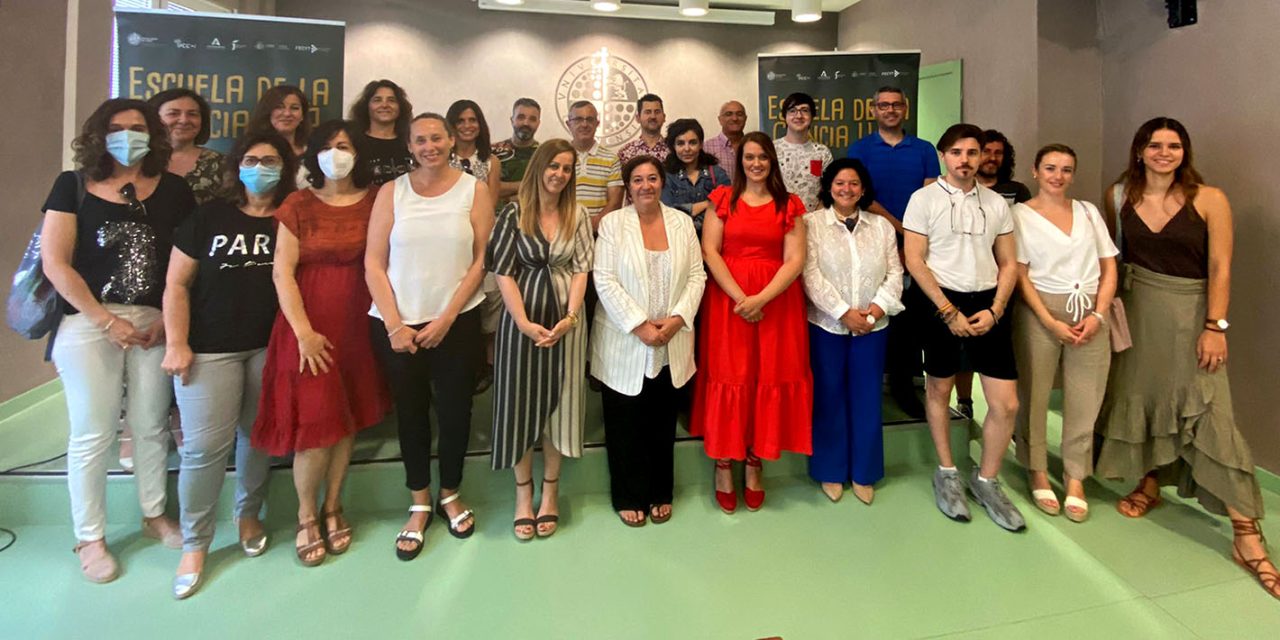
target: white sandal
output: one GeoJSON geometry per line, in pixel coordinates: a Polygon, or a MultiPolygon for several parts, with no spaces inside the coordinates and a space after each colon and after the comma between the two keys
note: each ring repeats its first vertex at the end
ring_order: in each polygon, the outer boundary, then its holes
{"type": "Polygon", "coordinates": [[[1061,510],[1061,506],[1055,492],[1051,489],[1033,489],[1031,492],[1034,504],[1043,512],[1051,516],[1057,516],[1061,510]]]}
{"type": "MultiPolygon", "coordinates": [[[[474,513],[471,509],[466,509],[450,519],[448,525],[448,531],[454,538],[463,539],[470,537],[475,532],[474,513]],[[473,519],[471,527],[464,531],[459,531],[457,527],[469,518],[473,519]]],[[[460,499],[460,493],[455,493],[447,497],[441,498],[437,505],[443,513],[443,506],[460,499]]]]}
{"type": "Polygon", "coordinates": [[[1089,509],[1087,501],[1083,499],[1072,496],[1066,496],[1064,503],[1064,515],[1073,522],[1081,523],[1088,519],[1089,509]]]}
{"type": "Polygon", "coordinates": [[[434,518],[434,514],[430,505],[410,505],[409,510],[410,514],[424,512],[428,514],[426,521],[421,530],[417,531],[407,529],[400,531],[396,538],[396,556],[403,561],[409,561],[415,559],[420,553],[425,543],[425,532],[434,518]],[[416,546],[410,550],[401,549],[399,544],[404,541],[416,542],[416,546]]]}

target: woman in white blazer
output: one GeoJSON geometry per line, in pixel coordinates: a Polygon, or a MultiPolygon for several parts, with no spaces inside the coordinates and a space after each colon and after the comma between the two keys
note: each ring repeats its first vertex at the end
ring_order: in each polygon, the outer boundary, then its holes
{"type": "Polygon", "coordinates": [[[593,272],[599,299],[591,336],[591,372],[603,384],[602,397],[613,507],[627,526],[643,526],[647,517],[658,525],[670,519],[673,487],[673,448],[680,395],[677,390],[688,382],[695,370],[693,326],[706,281],[700,246],[690,217],[660,202],[665,177],[659,161],[648,155],[630,159],[621,171],[632,204],[605,217],[599,227],[593,272]]]}

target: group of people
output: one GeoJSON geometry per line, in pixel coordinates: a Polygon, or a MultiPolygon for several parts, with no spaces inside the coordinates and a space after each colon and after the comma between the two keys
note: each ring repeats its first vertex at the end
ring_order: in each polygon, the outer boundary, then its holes
{"type": "Polygon", "coordinates": [[[299,507],[294,551],[306,567],[349,549],[353,527],[343,514],[342,489],[355,435],[395,412],[410,504],[394,550],[403,561],[417,557],[436,516],[457,539],[473,534],[477,516],[460,495],[474,394],[492,386],[492,467],[515,472],[514,536],[522,542],[556,533],[561,460],[582,455],[586,393],[597,385],[603,407],[613,507],[625,526],[665,523],[673,516],[673,448],[679,412],[714,461],[714,501],[728,514],[739,508],[732,462],[746,463],[742,499],[753,512],[764,504],[763,463],[786,451],[810,456],[809,473],[833,502],[847,486],[867,505],[884,474],[881,389],[886,374],[905,411],[926,416],[940,463],[933,479],[937,507],[950,519],[969,521],[968,492],[1000,527],[1020,532],[1027,524],[996,478],[1010,441],[1029,474],[1033,505],[1079,522],[1089,515],[1083,482],[1091,475],[1142,479],[1118,509],[1135,518],[1158,506],[1166,483],[1233,522],[1235,558],[1278,598],[1280,582],[1257,525],[1263,507],[1249,452],[1233,421],[1225,365],[1232,219],[1227,200],[1194,170],[1189,135],[1175,119],[1153,118],[1135,133],[1128,167],[1099,208],[1069,196],[1077,157],[1065,144],[1047,144],[1033,158],[1036,194],[1011,179],[1015,150],[1000,133],[958,123],[933,146],[904,132],[905,93],[886,86],[873,99],[878,128],[838,159],[809,136],[815,100],[795,93],[782,103],[788,133],[777,140],[746,130],[746,108],[736,100],[720,107],[718,135],[708,140],[696,119],[666,120],[661,97],[646,94],[635,104],[640,137],[614,152],[598,144],[599,112],[587,100],[570,104],[566,139],[536,140],[542,108],[528,97],[513,103],[510,139],[494,143],[480,105],[461,99],[445,112],[416,114],[396,82],[368,83],[346,119],[311,124],[306,96],[291,85],[269,89],[226,158],[202,147],[209,137],[209,106],[197,93],[177,88],[143,100],[108,99],[87,119],[73,145],[77,169],[59,175],[44,207],[43,266],[65,307],[52,352],[71,412],[68,477],[81,571],[95,583],[113,580],[119,569],[104,540],[106,459],[123,409],[132,433],[143,534],[184,550],[172,585],[175,598],[200,589],[227,458],[235,450],[238,541],[247,556],[263,554],[269,541],[261,519],[270,456],[291,455],[299,507]],[[958,386],[962,413],[975,372],[986,397],[981,461],[966,478],[952,457],[950,401],[958,386]],[[1060,502],[1046,471],[1048,396],[1062,371],[1064,499],[1060,502]],[[178,522],[165,515],[166,424],[174,400],[183,419],[178,522]],[[910,379],[922,367],[927,379],[923,408],[910,379]],[[536,510],[533,463],[540,443],[543,462],[536,510]],[[432,492],[433,414],[440,476],[432,492]]]}

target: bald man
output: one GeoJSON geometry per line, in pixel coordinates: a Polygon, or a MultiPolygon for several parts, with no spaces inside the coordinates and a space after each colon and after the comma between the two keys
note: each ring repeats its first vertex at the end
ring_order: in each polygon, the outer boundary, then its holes
{"type": "Polygon", "coordinates": [[[744,105],[736,100],[730,100],[722,105],[719,110],[718,119],[721,129],[720,134],[704,142],[704,150],[713,155],[718,159],[720,165],[732,180],[736,165],[736,152],[744,136],[744,132],[747,116],[744,105]]]}

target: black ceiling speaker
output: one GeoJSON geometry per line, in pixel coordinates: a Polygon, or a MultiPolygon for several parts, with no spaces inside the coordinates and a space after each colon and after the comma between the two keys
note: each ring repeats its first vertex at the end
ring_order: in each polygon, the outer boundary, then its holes
{"type": "Polygon", "coordinates": [[[1197,23],[1197,4],[1196,0],[1166,0],[1165,4],[1168,12],[1168,24],[1169,28],[1179,28],[1197,23]]]}

